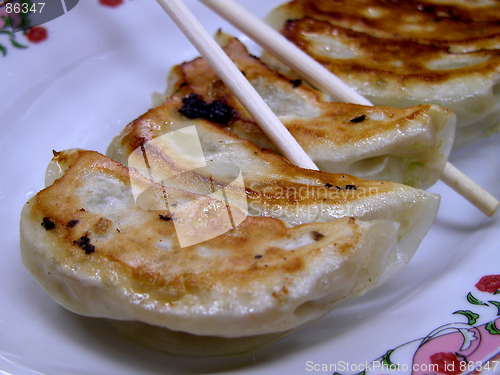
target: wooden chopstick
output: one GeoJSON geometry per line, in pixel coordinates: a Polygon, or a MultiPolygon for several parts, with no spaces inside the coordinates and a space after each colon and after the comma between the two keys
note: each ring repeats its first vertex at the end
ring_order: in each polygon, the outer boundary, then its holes
{"type": "MultiPolygon", "coordinates": [[[[337,77],[271,27],[233,0],[199,0],[249,37],[265,50],[298,74],[305,80],[334,98],[343,102],[373,106],[371,102],[345,84],[337,77]]],[[[447,161],[441,177],[442,181],[465,198],[487,216],[493,216],[497,210],[500,204],[498,200],[447,161]]]]}
{"type": "Polygon", "coordinates": [[[500,202],[483,188],[449,162],[447,162],[444,170],[441,176],[441,179],[444,183],[466,199],[483,213],[488,216],[492,217],[498,209],[500,202]]]}
{"type": "Polygon", "coordinates": [[[181,0],[156,0],[158,2],[199,52],[218,76],[238,99],[281,153],[294,164],[303,168],[319,170],[299,144],[237,68],[234,64],[181,0]]]}

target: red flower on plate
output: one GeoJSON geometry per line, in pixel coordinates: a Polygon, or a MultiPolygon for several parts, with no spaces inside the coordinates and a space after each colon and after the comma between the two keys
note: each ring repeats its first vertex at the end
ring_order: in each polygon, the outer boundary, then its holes
{"type": "Polygon", "coordinates": [[[498,291],[500,291],[500,275],[490,275],[486,276],[483,276],[479,282],[475,285],[477,289],[483,292],[494,293],[498,291]]]}
{"type": "Polygon", "coordinates": [[[29,29],[28,30],[25,35],[30,42],[34,43],[38,43],[43,41],[48,38],[48,33],[46,29],[44,27],[40,26],[36,26],[29,29]]]}
{"type": "Polygon", "coordinates": [[[443,374],[452,375],[457,375],[462,372],[460,368],[460,362],[461,362],[455,354],[450,352],[451,353],[436,353],[430,357],[431,363],[438,366],[438,372],[443,374]]]}
{"type": "Polygon", "coordinates": [[[99,3],[102,5],[110,7],[117,7],[123,4],[123,0],[99,0],[99,3]]]}

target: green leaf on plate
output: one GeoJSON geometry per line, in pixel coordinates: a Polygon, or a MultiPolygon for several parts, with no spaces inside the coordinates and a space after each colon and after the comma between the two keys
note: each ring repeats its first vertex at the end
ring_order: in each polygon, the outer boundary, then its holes
{"type": "Polygon", "coordinates": [[[4,57],[7,53],[7,51],[5,47],[1,45],[0,46],[0,51],[4,57]]]}
{"type": "Polygon", "coordinates": [[[496,295],[500,294],[500,289],[495,292],[492,294],[496,295]]]}
{"type": "Polygon", "coordinates": [[[497,316],[500,316],[500,302],[494,301],[487,301],[498,308],[498,312],[497,316]]]}
{"type": "Polygon", "coordinates": [[[478,318],[479,318],[479,315],[469,310],[460,310],[453,313],[454,314],[460,314],[465,316],[468,320],[468,324],[471,325],[475,324],[476,323],[478,318]]]}
{"type": "Polygon", "coordinates": [[[500,335],[500,331],[495,325],[495,321],[492,321],[487,324],[486,323],[485,329],[488,330],[489,333],[493,335],[500,335]]]}
{"type": "Polygon", "coordinates": [[[468,293],[467,298],[468,302],[474,305],[482,305],[487,306],[489,305],[485,303],[480,301],[473,296],[471,292],[468,293]]]}
{"type": "Polygon", "coordinates": [[[15,37],[14,33],[10,31],[6,30],[0,30],[0,34],[5,34],[10,36],[11,37],[15,37]]]}
{"type": "Polygon", "coordinates": [[[399,367],[390,360],[390,356],[393,352],[395,350],[389,350],[388,352],[381,357],[381,363],[386,366],[392,370],[395,370],[399,368],[399,367]]]}
{"type": "Polygon", "coordinates": [[[28,47],[19,43],[12,38],[10,40],[12,45],[17,48],[22,49],[28,48],[28,47]]]}

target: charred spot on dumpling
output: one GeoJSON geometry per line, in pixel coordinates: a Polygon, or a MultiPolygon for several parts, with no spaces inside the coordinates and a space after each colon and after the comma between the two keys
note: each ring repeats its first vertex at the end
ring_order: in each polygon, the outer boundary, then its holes
{"type": "Polygon", "coordinates": [[[233,116],[233,112],[232,108],[225,103],[217,100],[208,105],[209,110],[207,119],[223,125],[227,125],[233,116]]]}
{"type": "Polygon", "coordinates": [[[94,252],[95,252],[95,246],[90,243],[90,239],[86,233],[84,236],[80,237],[80,239],[76,241],[73,241],[73,244],[78,246],[85,251],[85,253],[89,255],[90,254],[94,252]]]}
{"type": "Polygon", "coordinates": [[[354,185],[346,185],[345,188],[347,190],[357,190],[357,187],[354,185]]]}
{"type": "Polygon", "coordinates": [[[68,222],[67,225],[68,228],[72,228],[78,224],[79,222],[79,220],[72,220],[68,222]]]}
{"type": "Polygon", "coordinates": [[[359,123],[365,120],[366,119],[366,115],[362,115],[351,119],[350,122],[353,123],[359,123]]]}
{"type": "Polygon", "coordinates": [[[326,236],[324,236],[324,235],[317,231],[312,231],[310,234],[314,241],[319,241],[326,236]]]}
{"type": "Polygon", "coordinates": [[[183,106],[178,112],[191,119],[201,118],[218,123],[222,125],[227,125],[233,116],[233,109],[221,100],[217,100],[209,104],[205,103],[201,96],[195,94],[191,94],[187,97],[183,98],[183,106]]]}
{"type": "Polygon", "coordinates": [[[206,114],[206,104],[200,96],[195,94],[192,94],[182,99],[183,107],[178,111],[185,116],[191,119],[199,118],[203,118],[206,114]]]}
{"type": "Polygon", "coordinates": [[[160,220],[167,221],[171,221],[172,219],[171,217],[166,215],[162,215],[160,214],[159,216],[160,220]]]}
{"type": "Polygon", "coordinates": [[[50,230],[55,228],[55,226],[56,226],[54,222],[49,219],[51,218],[45,217],[44,217],[42,222],[41,224],[46,230],[50,230]]]}
{"type": "Polygon", "coordinates": [[[290,81],[293,87],[294,88],[295,88],[301,85],[302,84],[302,80],[298,79],[294,80],[292,80],[290,81]]]}

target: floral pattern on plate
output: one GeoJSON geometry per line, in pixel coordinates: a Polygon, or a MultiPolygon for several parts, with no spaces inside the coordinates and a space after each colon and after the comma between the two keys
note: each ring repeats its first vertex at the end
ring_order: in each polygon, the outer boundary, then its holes
{"type": "MultiPolygon", "coordinates": [[[[30,25],[30,14],[32,13],[22,11],[23,7],[30,10],[34,3],[30,0],[15,0],[17,1],[5,2],[0,8],[0,35],[6,35],[6,38],[0,39],[0,52],[3,56],[7,56],[8,50],[6,44],[18,49],[25,49],[29,46],[19,42],[16,34],[10,30],[8,30],[11,26],[25,28],[30,25]]],[[[34,26],[22,32],[22,33],[29,42],[34,44],[42,42],[48,38],[48,30],[43,26],[34,26]]],[[[123,0],[99,0],[98,4],[108,7],[115,8],[123,4],[123,0]]]]}
{"type": "MultiPolygon", "coordinates": [[[[6,35],[7,37],[2,37],[0,40],[0,52],[3,56],[7,56],[6,38],[7,40],[7,44],[9,44],[13,47],[19,49],[24,49],[28,46],[19,42],[16,35],[12,31],[8,30],[11,25],[18,26],[25,25],[29,25],[29,20],[24,13],[11,13],[7,11],[7,3],[0,7],[0,35],[6,35]]],[[[21,4],[25,3],[29,4],[29,0],[23,0],[19,2],[14,2],[10,4],[17,3],[21,4]]]]}
{"type": "MultiPolygon", "coordinates": [[[[380,375],[380,371],[385,374],[438,375],[453,375],[490,372],[497,373],[500,369],[500,310],[500,298],[495,300],[488,298],[487,302],[481,301],[469,292],[465,299],[474,307],[474,311],[468,309],[456,311],[452,314],[461,316],[467,319],[467,323],[452,323],[441,326],[429,333],[426,337],[408,342],[388,351],[382,356],[369,363],[364,370],[356,375],[380,375]],[[487,320],[482,324],[476,324],[481,320],[487,320]],[[399,352],[404,352],[401,356],[399,352]],[[496,316],[491,319],[492,315],[496,316]]],[[[486,275],[475,286],[478,291],[495,295],[500,295],[500,275],[486,275]]],[[[336,371],[334,375],[342,375],[336,371]]]]}

